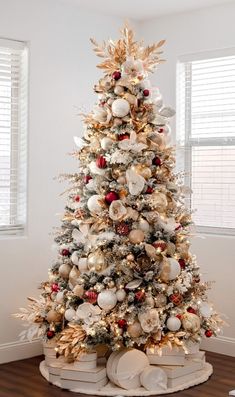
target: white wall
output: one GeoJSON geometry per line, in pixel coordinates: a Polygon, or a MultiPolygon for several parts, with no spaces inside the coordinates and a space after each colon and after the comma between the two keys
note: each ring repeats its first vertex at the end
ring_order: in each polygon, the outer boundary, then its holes
{"type": "Polygon", "coordinates": [[[28,232],[26,238],[11,238],[0,241],[1,286],[0,291],[0,362],[22,358],[39,353],[38,345],[22,345],[17,342],[19,332],[23,330],[21,321],[11,318],[11,313],[26,305],[26,296],[38,296],[37,287],[41,281],[47,279],[47,271],[53,257],[51,250],[52,238],[49,234],[56,223],[55,214],[63,211],[63,199],[58,196],[68,186],[52,179],[60,173],[76,170],[76,162],[65,154],[73,150],[73,136],[82,132],[82,127],[75,106],[85,106],[88,110],[95,100],[93,85],[103,73],[95,67],[98,60],[91,48],[89,37],[96,37],[98,41],[111,37],[118,37],[119,29],[123,22],[117,18],[80,13],[79,8],[70,3],[48,0],[0,0],[0,37],[29,41],[30,53],[30,76],[29,89],[30,93],[29,112],[29,135],[28,232]]]}
{"type": "MultiPolygon", "coordinates": [[[[139,36],[149,42],[153,42],[163,38],[167,40],[164,51],[164,57],[167,61],[165,64],[161,65],[153,78],[153,83],[159,87],[163,95],[166,104],[176,107],[176,63],[179,56],[185,54],[223,48],[235,47],[235,26],[234,22],[235,8],[235,3],[222,6],[214,7],[188,13],[166,16],[139,24],[139,36]]],[[[204,346],[211,350],[227,354],[235,355],[235,313],[234,308],[235,294],[234,283],[235,271],[234,267],[235,247],[235,239],[232,237],[212,236],[204,236],[205,238],[195,238],[192,245],[192,251],[198,255],[198,262],[204,275],[204,279],[211,280],[216,282],[210,295],[218,310],[227,316],[230,327],[224,329],[224,335],[217,340],[206,341],[204,346]]]]}

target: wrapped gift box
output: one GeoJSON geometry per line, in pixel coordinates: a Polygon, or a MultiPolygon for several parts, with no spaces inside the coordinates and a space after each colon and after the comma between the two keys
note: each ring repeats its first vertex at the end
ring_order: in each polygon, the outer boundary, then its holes
{"type": "Polygon", "coordinates": [[[161,366],[161,367],[165,372],[167,375],[168,379],[173,379],[184,376],[190,374],[194,372],[202,369],[204,365],[202,361],[200,361],[186,360],[184,366],[161,366]]]}
{"type": "Polygon", "coordinates": [[[91,382],[95,383],[98,382],[106,377],[106,370],[105,366],[97,366],[96,368],[87,370],[81,370],[74,367],[73,363],[71,364],[64,365],[61,371],[61,379],[71,380],[85,382],[91,382]]]}
{"type": "Polygon", "coordinates": [[[205,354],[205,352],[203,351],[199,351],[199,352],[192,354],[190,354],[186,355],[186,360],[197,361],[195,362],[199,361],[203,362],[204,365],[206,361],[205,354]]]}
{"type": "Polygon", "coordinates": [[[43,342],[43,350],[45,357],[49,356],[52,357],[56,357],[56,353],[55,349],[56,345],[55,342],[51,342],[50,341],[46,342],[43,342]]]}
{"type": "Polygon", "coordinates": [[[149,366],[145,368],[142,372],[140,376],[140,380],[141,384],[146,390],[158,392],[162,391],[167,389],[167,376],[165,372],[160,367],[154,366],[149,365],[149,366]]]}
{"type": "Polygon", "coordinates": [[[49,365],[48,369],[49,373],[49,382],[53,383],[61,381],[60,380],[60,378],[61,370],[64,364],[63,362],[59,361],[60,362],[55,362],[50,365],[49,365]]]}
{"type": "Polygon", "coordinates": [[[186,375],[181,376],[176,378],[168,378],[168,388],[174,388],[179,386],[183,384],[188,382],[193,381],[196,379],[197,379],[204,374],[204,371],[202,370],[198,370],[186,375]]]}
{"type": "Polygon", "coordinates": [[[67,379],[63,379],[61,378],[60,384],[62,389],[67,389],[80,392],[82,390],[89,390],[97,391],[106,385],[108,381],[107,377],[104,377],[104,378],[100,380],[97,382],[86,382],[75,380],[67,379]]]}
{"type": "Polygon", "coordinates": [[[168,347],[163,347],[160,355],[159,349],[155,348],[148,348],[146,352],[147,355],[149,360],[150,364],[159,365],[168,365],[183,366],[185,363],[185,353],[183,349],[184,348],[175,348],[175,347],[171,349],[168,347]]]}
{"type": "Polygon", "coordinates": [[[65,357],[61,356],[57,358],[52,356],[45,356],[45,361],[47,366],[53,365],[55,363],[60,362],[64,363],[65,361],[64,362],[64,358],[65,357]]]}

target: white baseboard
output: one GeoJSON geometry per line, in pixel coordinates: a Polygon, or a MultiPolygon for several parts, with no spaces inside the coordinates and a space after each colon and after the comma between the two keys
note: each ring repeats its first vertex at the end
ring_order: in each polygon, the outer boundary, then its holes
{"type": "Polygon", "coordinates": [[[25,341],[16,341],[9,343],[1,344],[0,347],[0,364],[24,359],[36,356],[42,354],[42,342],[39,340],[35,340],[31,342],[25,341]]]}
{"type": "Polygon", "coordinates": [[[202,343],[201,344],[201,348],[204,350],[210,351],[235,357],[235,338],[228,337],[224,336],[217,336],[219,337],[208,339],[203,339],[202,343]]]}

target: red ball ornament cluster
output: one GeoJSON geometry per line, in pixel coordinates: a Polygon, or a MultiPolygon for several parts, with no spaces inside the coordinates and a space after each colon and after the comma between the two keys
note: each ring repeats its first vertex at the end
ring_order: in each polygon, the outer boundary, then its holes
{"type": "Polygon", "coordinates": [[[114,201],[119,199],[119,197],[117,193],[113,191],[109,192],[105,195],[105,200],[107,204],[111,204],[114,201]]]}
{"type": "Polygon", "coordinates": [[[87,301],[92,304],[96,303],[97,301],[98,294],[96,292],[92,291],[86,291],[84,295],[87,301]]]}
{"type": "Polygon", "coordinates": [[[128,224],[124,222],[120,222],[116,227],[116,232],[121,235],[124,236],[128,235],[130,231],[130,228],[128,224]]]}
{"type": "Polygon", "coordinates": [[[47,337],[48,339],[52,339],[55,335],[55,332],[51,330],[48,330],[47,333],[47,337]]]}
{"type": "Polygon", "coordinates": [[[181,269],[185,269],[186,265],[185,260],[183,259],[179,259],[178,262],[181,268],[181,269]]]}
{"type": "Polygon", "coordinates": [[[68,256],[70,252],[69,251],[68,249],[62,249],[61,254],[63,256],[68,256]]]}
{"type": "Polygon", "coordinates": [[[98,168],[102,168],[100,169],[106,168],[107,164],[105,157],[101,156],[98,156],[96,160],[96,164],[98,168]]]}
{"type": "Polygon", "coordinates": [[[208,338],[212,337],[213,336],[213,332],[210,330],[206,330],[205,332],[205,336],[208,338]]]}
{"type": "Polygon", "coordinates": [[[153,164],[157,166],[161,166],[162,162],[160,158],[156,156],[153,160],[153,164]]]}
{"type": "Polygon", "coordinates": [[[121,77],[121,72],[119,71],[115,71],[112,76],[115,81],[116,79],[116,81],[120,79],[121,77]]]}
{"type": "Polygon", "coordinates": [[[175,294],[171,294],[169,297],[169,300],[175,305],[177,306],[181,304],[183,300],[183,298],[181,294],[179,293],[173,293],[175,294]]]}
{"type": "Polygon", "coordinates": [[[143,91],[143,95],[146,97],[148,97],[150,93],[151,92],[147,89],[144,89],[143,91]]]}
{"type": "Polygon", "coordinates": [[[58,292],[60,289],[59,285],[57,283],[53,283],[51,286],[51,291],[54,292],[58,292]]]}
{"type": "Polygon", "coordinates": [[[118,320],[118,327],[122,329],[126,329],[127,327],[127,321],[125,319],[122,319],[118,320]]]}
{"type": "Polygon", "coordinates": [[[148,194],[152,194],[154,190],[151,186],[148,186],[146,190],[147,195],[148,194]]]}

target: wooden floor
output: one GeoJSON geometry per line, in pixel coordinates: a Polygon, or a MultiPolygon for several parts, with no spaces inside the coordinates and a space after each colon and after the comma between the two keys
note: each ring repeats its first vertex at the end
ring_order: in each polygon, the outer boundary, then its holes
{"type": "MultiPolygon", "coordinates": [[[[39,373],[38,366],[43,357],[35,357],[30,359],[0,365],[0,397],[72,397],[77,395],[71,392],[62,390],[49,384],[39,373]]],[[[207,355],[207,361],[211,363],[214,368],[214,372],[211,378],[206,383],[178,393],[174,393],[174,397],[221,397],[228,396],[228,391],[235,389],[235,358],[214,353],[208,352],[207,355]]],[[[163,395],[166,397],[172,397],[172,395],[163,395]]],[[[83,395],[79,394],[79,397],[86,397],[83,395]]]]}

